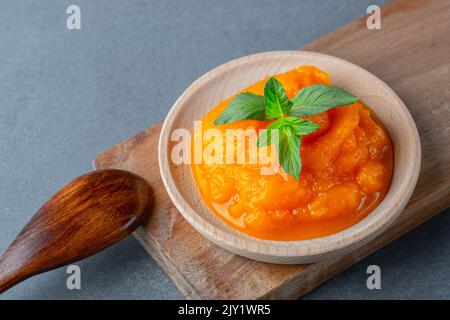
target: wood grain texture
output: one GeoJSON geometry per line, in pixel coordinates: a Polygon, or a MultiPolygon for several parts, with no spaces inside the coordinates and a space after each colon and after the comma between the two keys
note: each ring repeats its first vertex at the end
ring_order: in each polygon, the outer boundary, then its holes
{"type": "Polygon", "coordinates": [[[193,83],[177,100],[166,117],[160,135],[158,151],[161,178],[170,198],[182,216],[199,232],[217,245],[234,253],[259,261],[282,264],[300,264],[316,262],[334,258],[354,250],[373,239],[384,231],[398,216],[403,210],[411,196],[419,174],[421,157],[419,136],[413,120],[406,107],[396,94],[381,80],[360,67],[341,59],[319,53],[297,50],[295,51],[273,51],[246,56],[229,62],[214,69],[193,83]],[[179,141],[171,141],[172,134],[181,128],[188,130],[193,135],[195,121],[202,119],[213,106],[267,76],[281,73],[302,65],[313,65],[329,74],[334,85],[354,94],[370,107],[389,132],[394,148],[394,168],[390,188],[382,202],[366,217],[357,223],[339,232],[322,237],[297,241],[270,241],[251,237],[230,227],[208,208],[202,199],[193,177],[190,164],[175,164],[171,158],[174,148],[179,145],[179,141]]]}
{"type": "Polygon", "coordinates": [[[99,170],[79,177],[64,187],[42,206],[19,234],[7,250],[0,258],[0,293],[21,281],[29,277],[87,257],[105,248],[131,234],[143,221],[145,215],[149,213],[152,199],[150,186],[142,178],[131,173],[120,170],[99,170]]]}
{"type": "Polygon", "coordinates": [[[144,177],[155,189],[155,205],[151,219],[135,232],[137,239],[163,268],[186,297],[197,299],[247,299],[270,298],[297,298],[348,267],[450,206],[450,93],[449,89],[450,77],[450,18],[450,1],[413,1],[396,1],[382,9],[382,30],[368,30],[365,26],[365,17],[359,19],[306,46],[306,50],[321,52],[340,57],[363,67],[385,81],[400,97],[405,103],[417,124],[422,144],[422,165],[418,183],[412,197],[403,213],[386,232],[363,247],[345,256],[329,261],[306,265],[275,265],[253,261],[230,253],[214,245],[194,230],[179,214],[170,201],[158,175],[157,144],[160,124],[146,130],[100,155],[94,163],[97,168],[121,168],[132,171],[144,177]]]}

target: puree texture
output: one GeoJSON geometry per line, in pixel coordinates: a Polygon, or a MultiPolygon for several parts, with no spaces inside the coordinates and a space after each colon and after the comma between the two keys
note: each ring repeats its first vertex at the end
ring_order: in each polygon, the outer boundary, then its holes
{"type": "MultiPolygon", "coordinates": [[[[202,128],[195,130],[191,145],[193,149],[195,139],[202,135],[203,139],[201,143],[204,161],[200,164],[192,164],[192,171],[199,190],[204,201],[213,212],[231,227],[254,237],[270,240],[303,240],[333,234],[356,223],[365,217],[381,202],[389,187],[393,169],[393,149],[389,135],[382,125],[362,102],[335,108],[312,117],[301,117],[320,125],[318,131],[303,137],[300,153],[303,165],[299,181],[286,174],[278,165],[270,167],[272,174],[261,174],[261,168],[269,166],[266,158],[259,158],[251,164],[220,164],[213,161],[217,151],[209,145],[215,140],[204,136],[205,129],[217,128],[223,136],[223,158],[230,143],[226,144],[226,129],[253,129],[257,132],[267,127],[272,121],[244,120],[222,125],[214,125],[213,121],[218,117],[233,98],[233,96],[217,104],[203,119],[202,128]]],[[[332,85],[328,74],[312,66],[302,66],[293,70],[275,76],[282,84],[288,97],[292,98],[302,87],[316,84],[332,85]]],[[[250,143],[256,143],[256,139],[249,138],[245,144],[234,143],[234,160],[240,155],[249,158],[250,143]]],[[[241,91],[262,95],[266,78],[241,91]]],[[[271,147],[261,147],[269,156],[271,147]]]]}

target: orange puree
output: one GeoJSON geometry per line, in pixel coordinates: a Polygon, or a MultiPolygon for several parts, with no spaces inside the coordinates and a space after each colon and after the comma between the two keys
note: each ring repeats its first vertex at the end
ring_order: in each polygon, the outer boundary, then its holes
{"type": "MultiPolygon", "coordinates": [[[[352,105],[335,108],[315,116],[304,118],[321,125],[318,131],[302,138],[301,157],[303,165],[300,177],[298,181],[283,172],[270,175],[261,175],[261,167],[268,165],[259,161],[255,164],[191,164],[196,183],[207,206],[226,223],[237,230],[258,238],[274,240],[301,240],[333,234],[354,224],[369,214],[381,201],[388,190],[392,174],[393,160],[393,151],[390,138],[382,125],[361,101],[352,105]]],[[[304,66],[276,76],[285,89],[287,95],[290,99],[304,86],[316,84],[331,84],[329,76],[315,67],[304,66]]],[[[232,128],[252,128],[257,130],[266,128],[271,121],[244,120],[222,125],[214,125],[213,121],[220,115],[233,97],[220,103],[204,117],[202,130],[215,127],[222,132],[225,142],[225,130],[232,128]]],[[[267,79],[263,79],[242,91],[263,95],[263,88],[267,79]]],[[[244,149],[236,152],[248,152],[249,145],[245,144],[244,149]]],[[[203,141],[204,149],[211,141],[203,141]]]]}

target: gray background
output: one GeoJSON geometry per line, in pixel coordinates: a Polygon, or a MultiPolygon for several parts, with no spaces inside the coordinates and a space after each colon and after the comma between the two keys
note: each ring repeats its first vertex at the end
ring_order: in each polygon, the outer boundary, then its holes
{"type": "MultiPolygon", "coordinates": [[[[131,135],[162,120],[175,100],[190,83],[207,71],[229,60],[248,54],[270,50],[296,49],[333,30],[346,22],[364,14],[369,3],[380,3],[384,1],[341,0],[337,1],[274,1],[159,1],[38,1],[0,0],[0,252],[6,248],[30,217],[52,193],[77,176],[91,169],[91,162],[94,156],[131,135]],[[82,9],[82,30],[66,30],[66,6],[77,3],[82,9]]],[[[450,216],[444,213],[311,292],[306,298],[450,298],[449,264],[450,260],[450,216]],[[366,287],[366,267],[375,263],[382,268],[382,290],[369,291],[366,287]]],[[[79,263],[82,270],[82,290],[69,291],[65,286],[67,276],[63,268],[30,279],[7,292],[1,298],[29,299],[116,298],[147,298],[170,299],[182,297],[173,284],[133,238],[129,237],[115,246],[79,263]]]]}

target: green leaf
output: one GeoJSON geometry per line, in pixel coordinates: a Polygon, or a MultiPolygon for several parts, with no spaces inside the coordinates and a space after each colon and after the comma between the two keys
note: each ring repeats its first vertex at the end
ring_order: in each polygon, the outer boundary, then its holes
{"type": "Polygon", "coordinates": [[[320,128],[320,126],[313,122],[295,117],[286,117],[285,119],[284,117],[284,122],[290,126],[296,136],[300,136],[307,135],[316,131],[320,128]]]}
{"type": "Polygon", "coordinates": [[[264,98],[265,112],[267,119],[271,120],[282,117],[288,112],[291,107],[292,103],[287,97],[285,91],[282,86],[280,82],[275,78],[271,77],[266,83],[264,89],[264,98]]]}
{"type": "Polygon", "coordinates": [[[273,143],[277,143],[278,161],[285,171],[298,181],[302,166],[300,156],[300,152],[301,136],[309,134],[316,131],[319,127],[318,125],[309,121],[292,117],[285,118],[282,118],[270,124],[264,132],[262,132],[258,138],[257,145],[259,146],[269,145],[273,143]],[[276,134],[277,139],[273,137],[276,134]]]}
{"type": "Polygon", "coordinates": [[[265,120],[265,114],[264,97],[250,93],[243,93],[234,97],[230,103],[225,109],[222,113],[214,122],[215,125],[230,123],[240,120],[245,120],[249,119],[254,120],[265,120]]]}
{"type": "Polygon", "coordinates": [[[291,100],[292,106],[289,111],[288,114],[292,116],[313,116],[336,107],[349,105],[356,102],[360,99],[337,87],[324,85],[314,85],[305,87],[291,100]]]}
{"type": "Polygon", "coordinates": [[[302,165],[300,155],[300,149],[301,141],[300,137],[296,136],[292,129],[292,127],[288,126],[282,126],[280,129],[279,134],[278,159],[280,164],[283,168],[285,172],[292,176],[296,180],[300,179],[299,178],[302,165]]]}

